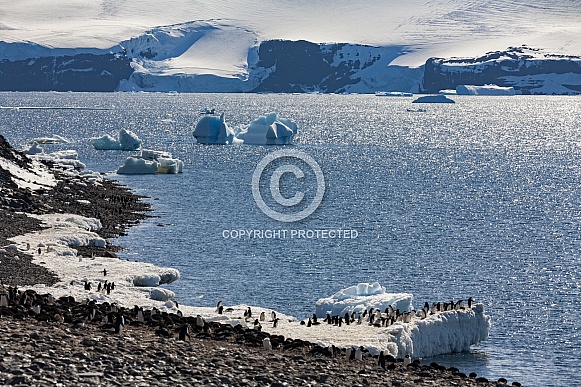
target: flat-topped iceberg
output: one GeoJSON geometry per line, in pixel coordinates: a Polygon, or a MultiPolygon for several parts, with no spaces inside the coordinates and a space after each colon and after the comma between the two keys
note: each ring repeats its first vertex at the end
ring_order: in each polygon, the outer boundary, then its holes
{"type": "Polygon", "coordinates": [[[455,103],[455,101],[449,98],[442,94],[437,94],[439,95],[428,95],[420,97],[412,101],[412,103],[455,103]]]}
{"type": "Polygon", "coordinates": [[[193,134],[199,144],[232,144],[234,139],[234,132],[228,125],[225,120],[225,114],[223,113],[219,116],[210,114],[203,116],[197,124],[193,134]]]}
{"type": "Polygon", "coordinates": [[[136,134],[131,131],[125,129],[121,129],[118,135],[118,139],[116,139],[111,136],[107,134],[101,137],[92,139],[91,141],[96,150],[121,150],[132,151],[140,149],[141,145],[141,141],[136,134]]]}
{"type": "Polygon", "coordinates": [[[174,158],[169,152],[157,151],[144,149],[137,155],[131,156],[127,158],[122,166],[118,168],[117,173],[120,174],[175,174],[183,172],[183,163],[181,160],[174,158]]]}
{"type": "Polygon", "coordinates": [[[503,87],[495,85],[489,84],[484,86],[468,85],[458,85],[456,88],[456,95],[484,95],[507,96],[512,96],[516,95],[514,87],[503,87]]]}
{"type": "Polygon", "coordinates": [[[329,297],[319,299],[315,305],[315,314],[319,317],[323,318],[327,314],[343,316],[347,313],[360,313],[371,308],[378,309],[383,311],[390,306],[395,310],[399,309],[400,312],[411,311],[413,295],[406,293],[387,293],[385,288],[381,286],[378,282],[372,284],[362,283],[349,287],[340,291],[329,297]]]}

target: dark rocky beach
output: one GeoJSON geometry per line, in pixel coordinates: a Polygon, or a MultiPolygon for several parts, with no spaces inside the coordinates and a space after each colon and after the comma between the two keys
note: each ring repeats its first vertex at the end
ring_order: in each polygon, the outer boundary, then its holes
{"type": "MultiPolygon", "coordinates": [[[[365,354],[360,362],[347,360],[344,350],[324,348],[311,343],[255,330],[209,322],[182,315],[122,308],[104,303],[85,302],[68,297],[56,299],[50,295],[18,288],[36,284],[52,285],[59,281],[54,273],[32,262],[34,251],[32,246],[29,253],[7,249],[0,250],[0,344],[0,384],[5,385],[186,385],[242,385],[252,386],[275,385],[315,385],[456,386],[508,385],[504,379],[492,381],[435,364],[423,364],[417,361],[405,367],[401,360],[390,358],[378,365],[378,358],[365,354]],[[265,337],[271,342],[272,351],[262,347],[265,337]]],[[[127,228],[148,216],[151,207],[125,187],[106,179],[94,184],[81,177],[64,173],[53,165],[53,170],[59,181],[54,189],[32,191],[19,188],[11,179],[10,172],[0,167],[0,246],[10,245],[9,238],[40,229],[40,222],[23,214],[71,213],[100,219],[104,227],[97,233],[108,239],[124,234],[127,228]],[[91,206],[83,204],[85,200],[90,200],[91,206]]],[[[17,152],[0,135],[0,156],[25,168],[32,166],[25,156],[17,152]]],[[[116,259],[115,253],[119,248],[109,243],[104,248],[88,247],[79,248],[79,254],[107,256],[116,259]]]]}

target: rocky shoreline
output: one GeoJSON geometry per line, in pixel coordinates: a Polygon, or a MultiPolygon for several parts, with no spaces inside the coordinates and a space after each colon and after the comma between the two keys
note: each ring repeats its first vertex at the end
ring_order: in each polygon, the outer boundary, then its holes
{"type": "MultiPolygon", "coordinates": [[[[291,339],[249,328],[235,327],[172,313],[122,308],[106,303],[85,302],[68,297],[54,299],[51,295],[19,290],[14,288],[38,284],[52,285],[59,280],[54,273],[32,262],[35,247],[30,247],[30,253],[7,249],[0,250],[0,326],[0,385],[166,385],[171,382],[180,385],[314,385],[319,384],[344,385],[427,386],[453,385],[457,386],[506,385],[507,380],[489,381],[476,375],[466,375],[453,368],[415,362],[407,366],[391,357],[380,368],[377,358],[365,353],[361,361],[349,361],[344,350],[330,350],[309,342],[291,339]],[[263,340],[268,338],[272,349],[266,349],[263,340]]],[[[0,246],[6,246],[10,237],[41,229],[39,220],[25,216],[22,212],[39,214],[56,213],[76,214],[100,219],[103,227],[98,233],[105,239],[125,234],[126,228],[146,217],[151,208],[138,196],[113,181],[103,179],[97,184],[89,183],[82,177],[59,172],[57,166],[52,166],[58,178],[58,184],[49,191],[32,193],[18,188],[10,179],[10,173],[0,167],[0,189],[2,193],[0,204],[0,246]]],[[[28,166],[26,157],[11,149],[0,135],[0,156],[24,166],[28,166]]],[[[115,257],[116,247],[109,243],[104,248],[84,247],[79,249],[79,255],[115,257]]]]}

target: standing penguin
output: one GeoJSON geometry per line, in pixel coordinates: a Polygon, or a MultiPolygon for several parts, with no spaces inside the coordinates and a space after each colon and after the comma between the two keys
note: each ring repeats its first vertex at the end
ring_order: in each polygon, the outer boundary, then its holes
{"type": "Polygon", "coordinates": [[[186,337],[188,340],[190,339],[189,328],[188,324],[184,324],[180,330],[179,333],[179,340],[182,341],[186,341],[186,337]]]}
{"type": "Polygon", "coordinates": [[[404,360],[403,365],[405,366],[403,367],[407,367],[411,362],[411,359],[409,354],[406,354],[404,360]]]}
{"type": "Polygon", "coordinates": [[[115,322],[115,333],[121,335],[122,333],[123,328],[124,324],[125,324],[123,315],[119,314],[120,315],[117,315],[115,322]]]}
{"type": "Polygon", "coordinates": [[[386,368],[386,363],[385,356],[383,351],[381,351],[379,355],[378,362],[378,366],[385,370],[386,368]]]}

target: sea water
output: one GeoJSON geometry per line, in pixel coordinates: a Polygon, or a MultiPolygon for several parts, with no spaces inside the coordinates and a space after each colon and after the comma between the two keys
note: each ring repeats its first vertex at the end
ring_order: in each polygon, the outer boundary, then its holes
{"type": "MultiPolygon", "coordinates": [[[[357,283],[379,281],[390,292],[414,293],[416,308],[428,302],[475,298],[493,318],[490,338],[468,352],[427,359],[493,379],[503,377],[530,385],[577,385],[581,342],[579,313],[581,309],[581,100],[577,97],[535,96],[497,97],[455,96],[456,104],[411,105],[412,98],[392,98],[369,95],[296,95],[117,93],[0,93],[0,132],[19,148],[31,138],[58,134],[71,140],[71,144],[45,146],[46,151],[75,148],[89,169],[113,173],[129,155],[122,151],[95,151],[88,139],[125,128],[137,133],[145,148],[168,151],[186,163],[183,175],[110,176],[149,198],[157,216],[129,230],[129,235],[115,241],[126,248],[120,257],[179,268],[183,278],[168,286],[183,304],[213,306],[220,299],[225,305],[242,303],[262,305],[302,318],[313,313],[315,300],[357,283]],[[226,121],[235,128],[272,111],[299,124],[299,133],[292,148],[310,155],[320,167],[325,179],[324,199],[312,215],[296,223],[283,223],[269,218],[259,209],[252,196],[252,176],[258,162],[278,148],[258,146],[206,146],[195,144],[192,133],[201,111],[213,108],[226,114],[226,121]],[[320,237],[264,237],[267,230],[318,231],[320,237]],[[321,230],[349,230],[349,238],[322,238],[321,230]],[[259,230],[250,237],[240,237],[240,230],[259,230]]],[[[308,177],[301,181],[289,180],[286,195],[312,183],[308,177]]]]}

